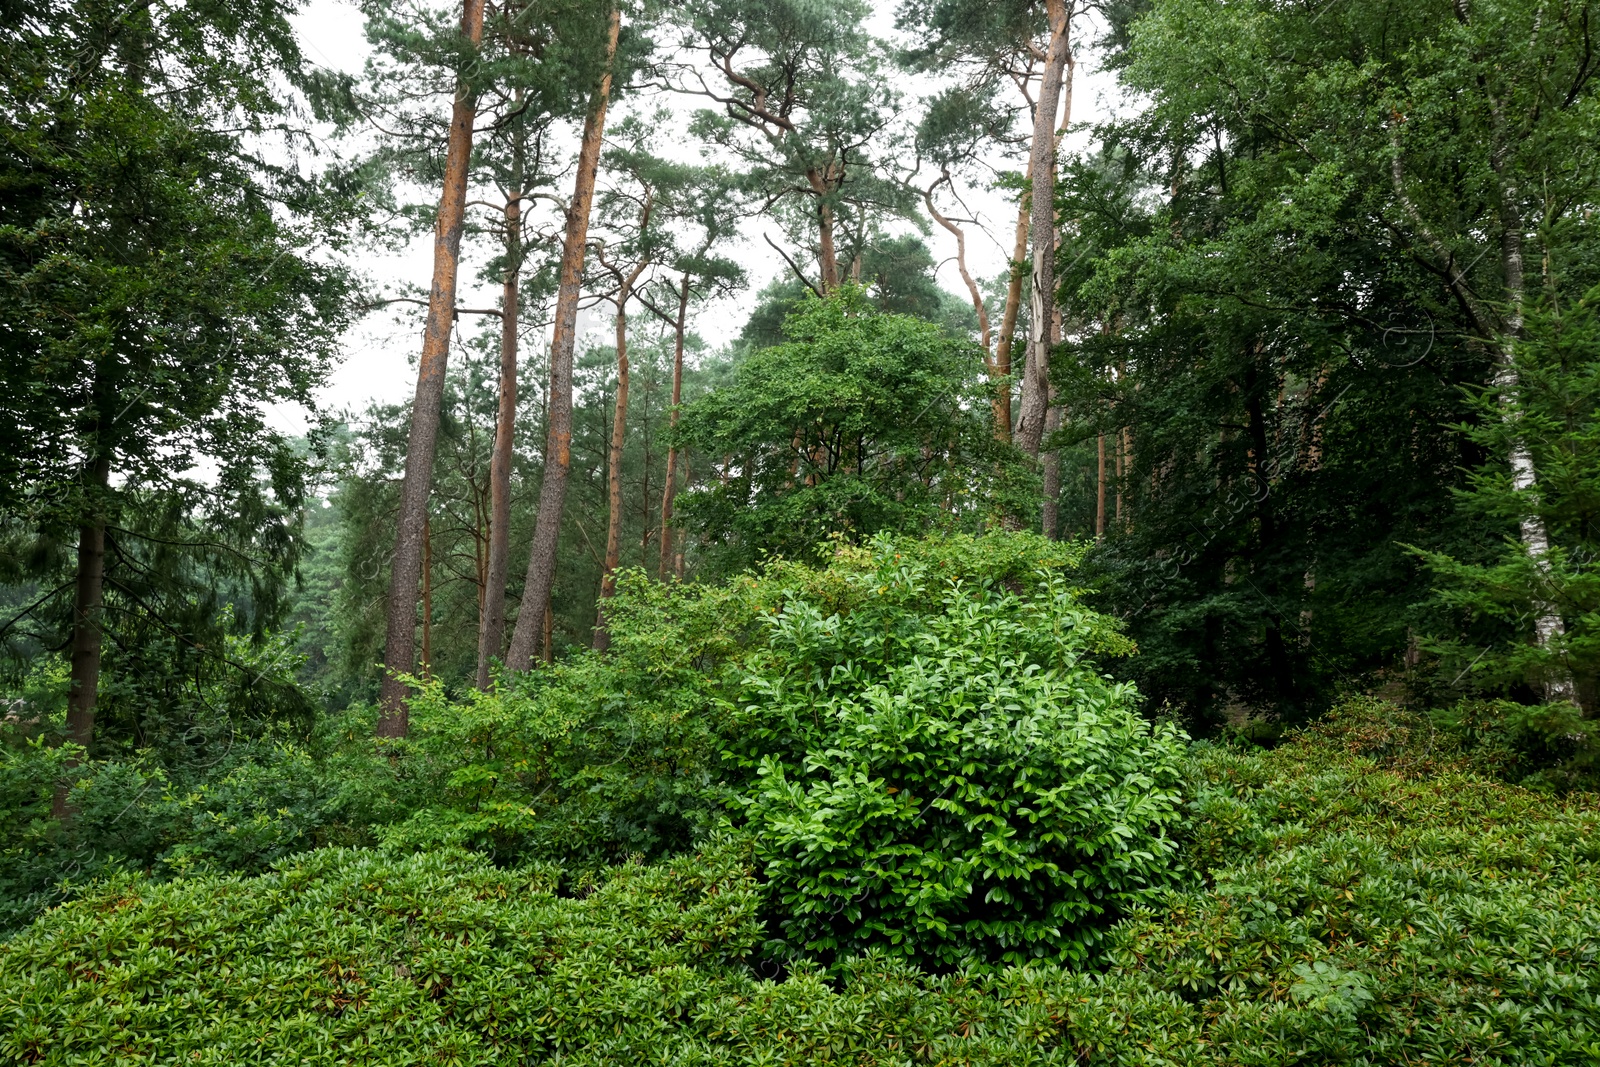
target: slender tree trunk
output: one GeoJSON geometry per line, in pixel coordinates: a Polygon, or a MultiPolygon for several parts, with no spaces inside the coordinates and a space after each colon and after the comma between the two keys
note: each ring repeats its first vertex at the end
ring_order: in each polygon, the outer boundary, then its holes
{"type": "MultiPolygon", "coordinates": [[[[110,457],[102,455],[89,468],[89,487],[92,495],[84,522],[80,527],[71,642],[69,685],[66,719],[66,739],[87,751],[92,749],[102,653],[102,629],[106,520],[103,495],[109,481],[110,457]]],[[[58,819],[69,819],[74,813],[69,801],[70,782],[63,781],[57,785],[52,811],[58,819]]],[[[68,766],[77,766],[74,759],[68,766]]]]}
{"type": "MultiPolygon", "coordinates": [[[[1519,191],[1505,163],[1506,150],[1499,102],[1493,108],[1496,136],[1491,158],[1492,167],[1500,181],[1501,249],[1503,274],[1508,296],[1508,309],[1503,341],[1495,347],[1498,358],[1493,381],[1503,409],[1514,413],[1520,391],[1520,378],[1516,362],[1516,350],[1524,331],[1525,278],[1523,221],[1519,191]]],[[[1543,577],[1549,575],[1549,543],[1546,525],[1532,501],[1522,512],[1519,523],[1522,546],[1543,577]]],[[[1534,459],[1525,438],[1520,433],[1513,436],[1509,455],[1513,489],[1526,500],[1532,497],[1538,481],[1534,459]]],[[[1536,602],[1535,637],[1540,648],[1547,648],[1565,638],[1564,620],[1552,602],[1536,602]]],[[[1570,670],[1560,665],[1544,682],[1545,696],[1549,702],[1578,703],[1570,670]]]]}
{"type": "MultiPolygon", "coordinates": [[[[995,351],[995,375],[1007,379],[1012,373],[1013,342],[1020,311],[1030,226],[1031,194],[1024,194],[1019,205],[1015,246],[1011,264],[1011,274],[1000,332],[995,351]]],[[[1002,387],[997,387],[992,403],[995,421],[995,437],[1009,444],[1012,439],[1012,384],[1007,380],[1002,387]]],[[[1027,177],[1031,182],[1031,161],[1027,177]]]]}
{"type": "Polygon", "coordinates": [[[491,506],[488,563],[480,617],[476,685],[481,691],[489,690],[491,660],[503,654],[507,581],[509,577],[510,491],[518,384],[521,244],[522,215],[523,147],[520,137],[513,144],[513,171],[505,209],[507,267],[503,279],[501,351],[498,409],[490,479],[491,506]]]}
{"type": "MultiPolygon", "coordinates": [[[[606,614],[606,603],[615,595],[616,571],[620,562],[623,497],[622,488],[622,468],[626,437],[626,424],[630,386],[630,368],[627,345],[627,303],[631,299],[633,286],[644,268],[642,264],[631,277],[623,281],[617,297],[617,310],[615,323],[618,384],[612,431],[608,452],[608,530],[593,645],[596,650],[603,651],[610,647],[610,637],[606,614]]],[[[647,197],[646,218],[649,210],[647,197]]]]}
{"type": "MultiPolygon", "coordinates": [[[[681,582],[685,576],[685,550],[686,532],[680,528],[674,531],[675,550],[674,565],[674,574],[677,580],[681,582]]],[[[693,484],[688,458],[685,456],[683,481],[687,485],[693,484]]]]}
{"type": "Polygon", "coordinates": [[[1097,481],[1095,535],[1097,539],[1103,539],[1106,531],[1106,478],[1107,472],[1106,439],[1104,433],[1099,433],[1097,443],[1097,481]]]}
{"type": "Polygon", "coordinates": [[[979,288],[967,267],[965,232],[959,225],[939,212],[934,202],[933,193],[938,185],[950,182],[950,175],[947,169],[940,180],[923,193],[928,212],[935,221],[955,237],[957,244],[957,262],[958,270],[967,288],[979,322],[980,339],[988,372],[992,378],[997,370],[992,360],[992,342],[990,321],[987,308],[979,288]]]}
{"type": "Polygon", "coordinates": [[[1022,385],[1019,422],[1016,435],[1017,444],[1030,455],[1037,457],[1045,429],[1049,400],[1049,373],[1050,337],[1055,295],[1055,228],[1054,200],[1057,134],[1056,119],[1070,57],[1071,0],[1048,0],[1051,35],[1036,112],[1030,171],[1032,177],[1031,238],[1033,253],[1030,336],[1022,385]]]}
{"type": "MultiPolygon", "coordinates": [[[[386,614],[385,671],[380,692],[381,709],[376,732],[379,737],[398,738],[408,734],[407,691],[399,676],[414,671],[418,588],[422,561],[423,527],[428,503],[451,331],[454,323],[459,259],[476,105],[473,89],[464,79],[457,86],[447,148],[445,174],[435,231],[434,268],[416,394],[412,410],[396,542],[386,614]]],[[[461,31],[476,47],[482,40],[484,0],[465,0],[461,31]]]]}
{"type": "Polygon", "coordinates": [[[589,221],[613,75],[612,68],[620,30],[620,11],[611,9],[604,74],[590,102],[579,157],[574,196],[569,206],[552,345],[548,427],[543,478],[523,600],[505,662],[510,671],[529,671],[540,621],[538,605],[549,603],[554,582],[556,556],[571,460],[573,362],[577,315],[589,221]]]}
{"type": "MultiPolygon", "coordinates": [[[[649,267],[652,260],[645,258],[640,260],[630,274],[624,278],[618,271],[619,287],[616,299],[615,342],[618,373],[618,389],[607,466],[608,492],[608,517],[607,540],[593,641],[595,650],[604,651],[610,647],[610,637],[606,614],[607,603],[615,595],[616,571],[620,564],[623,499],[622,475],[630,385],[630,369],[627,340],[627,308],[640,278],[649,267]]],[[[653,191],[646,191],[638,225],[641,237],[648,233],[654,205],[653,191]]],[[[648,537],[648,503],[645,518],[646,539],[648,537]]]]}
{"type": "MultiPolygon", "coordinates": [[[[661,510],[661,530],[658,577],[665,582],[669,573],[674,571],[672,523],[677,481],[676,477],[677,455],[675,435],[669,445],[661,510]]],[[[675,338],[669,431],[675,434],[678,425],[681,400],[687,314],[690,291],[690,276],[686,273],[680,281],[678,312],[674,324],[675,338]]]]}
{"type": "Polygon", "coordinates": [[[1126,531],[1123,514],[1124,485],[1130,464],[1127,427],[1124,427],[1117,432],[1115,515],[1119,531],[1126,531]]]}

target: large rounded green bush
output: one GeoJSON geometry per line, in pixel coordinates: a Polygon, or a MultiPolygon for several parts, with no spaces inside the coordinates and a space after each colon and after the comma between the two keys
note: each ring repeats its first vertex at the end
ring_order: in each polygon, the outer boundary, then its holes
{"type": "Polygon", "coordinates": [[[1169,724],[1151,725],[1135,712],[1135,691],[1100,675],[1085,657],[1117,641],[1108,621],[1083,607],[1058,568],[1043,567],[1017,581],[989,571],[975,580],[949,576],[927,547],[883,541],[832,568],[844,587],[827,600],[798,590],[770,615],[764,647],[749,660],[734,749],[758,773],[744,811],[773,900],[773,932],[789,953],[841,959],[878,946],[935,967],[1045,959],[1083,961],[1115,915],[1143,902],[1172,878],[1184,737],[1169,724]]]}

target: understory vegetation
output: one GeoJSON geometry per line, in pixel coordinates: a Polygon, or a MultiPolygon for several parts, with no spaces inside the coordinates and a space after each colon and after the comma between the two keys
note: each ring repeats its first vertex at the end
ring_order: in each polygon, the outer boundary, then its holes
{"type": "Polygon", "coordinates": [[[1390,707],[1367,700],[1269,752],[1202,744],[1183,761],[1183,817],[1167,879],[1105,932],[1091,968],[917,968],[889,943],[832,964],[774,958],[761,920],[772,893],[749,835],[715,832],[678,858],[584,869],[544,861],[498,866],[480,851],[330,848],[281,861],[267,874],[113,879],[35,924],[0,951],[0,997],[6,1057],[34,1063],[246,1062],[491,1064],[508,1062],[765,1064],[1592,1063],[1600,1051],[1600,814],[1589,798],[1558,799],[1492,781],[1424,722],[1396,728],[1390,707]]]}
{"type": "Polygon", "coordinates": [[[711,1067],[1595,1067],[1600,1049],[1600,0],[0,0],[0,1064],[711,1067]]]}

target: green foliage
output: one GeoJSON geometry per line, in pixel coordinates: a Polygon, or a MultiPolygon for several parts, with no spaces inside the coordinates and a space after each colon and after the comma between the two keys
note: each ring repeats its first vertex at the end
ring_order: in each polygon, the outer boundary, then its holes
{"type": "Polygon", "coordinates": [[[767,553],[811,559],[819,545],[836,533],[860,541],[880,531],[916,533],[941,525],[972,527],[981,524],[1016,483],[1026,481],[1015,455],[992,440],[979,351],[926,321],[872,310],[862,289],[849,286],[825,300],[805,300],[786,323],[789,343],[749,354],[736,368],[732,384],[684,408],[680,438],[717,463],[725,476],[687,495],[681,504],[687,526],[698,533],[707,560],[730,571],[750,566],[767,553]]]}
{"type": "Polygon", "coordinates": [[[1108,434],[1108,492],[1123,503],[1101,551],[1087,561],[1108,610],[1126,617],[1143,653],[1128,669],[1152,703],[1180,708],[1197,723],[1221,724],[1231,709],[1254,708],[1292,720],[1317,713],[1338,690],[1397,664],[1415,634],[1450,631],[1407,544],[1476,564],[1478,546],[1503,534],[1459,509],[1451,494],[1487,457],[1455,428],[1478,417],[1467,390],[1487,385],[1512,306],[1502,234],[1527,230],[1527,282],[1569,307],[1597,282],[1593,217],[1596,84],[1591,77],[1593,3],[1553,8],[1524,0],[1407,4],[1370,0],[1325,5],[1159,0],[1115,6],[1113,67],[1148,105],[1105,130],[1101,145],[1062,175],[1063,283],[1077,341],[1051,365],[1069,412],[1069,466],[1089,473],[1062,502],[1068,530],[1092,528],[1096,437],[1108,434]],[[1110,461],[1131,438],[1131,464],[1110,461]]]}
{"type": "Polygon", "coordinates": [[[0,946],[1,1058],[49,1064],[170,1062],[399,1063],[425,1058],[468,1064],[516,1062],[878,1065],[1238,1064],[1589,1064],[1600,1054],[1600,1001],[1591,972],[1600,956],[1600,834],[1592,797],[1557,802],[1444,765],[1406,762],[1427,748],[1383,726],[1390,709],[1367,703],[1269,753],[1200,746],[1189,763],[1188,863],[1205,876],[1114,928],[1104,971],[1076,973],[1044,965],[932,977],[880,952],[840,965],[833,981],[805,965],[776,980],[759,977],[761,891],[747,857],[730,841],[658,866],[628,864],[576,880],[552,865],[499,870],[468,854],[442,852],[405,858],[332,849],[283,862],[265,877],[113,881],[0,946]]]}
{"type": "MultiPolygon", "coordinates": [[[[1175,896],[1120,927],[1105,990],[1134,993],[1129,1009],[1143,1031],[1160,1030],[1153,1047],[1157,1057],[1203,1047],[1199,1062],[1228,1062],[1233,1050],[1245,1049],[1261,1064],[1450,1062],[1579,1064],[1600,1055],[1600,992],[1587,972],[1600,955],[1600,924],[1596,917],[1597,817],[1592,797],[1555,802],[1463,772],[1436,757],[1425,765],[1425,736],[1399,737],[1385,723],[1394,708],[1366,702],[1336,712],[1329,725],[1270,753],[1245,754],[1215,747],[1198,748],[1192,767],[1193,854],[1208,871],[1208,887],[1175,896]],[[1377,755],[1396,769],[1379,769],[1365,754],[1377,755]]],[[[1106,1000],[1093,1032],[1112,1062],[1162,1062],[1135,1058],[1139,1033],[1119,1034],[1106,1000]]]]}
{"type": "MultiPolygon", "coordinates": [[[[1558,677],[1570,678],[1586,719],[1600,713],[1600,540],[1600,312],[1599,287],[1569,306],[1546,302],[1530,310],[1525,337],[1514,347],[1518,387],[1510,393],[1493,387],[1476,391],[1475,418],[1459,429],[1489,457],[1459,496],[1464,509],[1478,521],[1485,540],[1500,542],[1460,553],[1420,552],[1437,584],[1436,595],[1446,611],[1426,648],[1438,657],[1432,695],[1459,695],[1462,690],[1542,705],[1546,687],[1558,677]],[[1513,485],[1508,458],[1515,447],[1525,449],[1537,473],[1537,485],[1520,491],[1513,485]],[[1530,517],[1543,526],[1551,551],[1536,560],[1521,542],[1519,524],[1530,517]],[[1561,617],[1563,632],[1546,642],[1532,640],[1534,622],[1546,613],[1561,617]]],[[[1574,740],[1587,730],[1573,723],[1574,740]]],[[[1560,719],[1559,708],[1543,713],[1560,719]]]]}
{"type": "Polygon", "coordinates": [[[878,946],[940,968],[978,961],[1086,960],[1107,917],[1149,900],[1172,872],[1183,738],[1168,724],[1153,728],[1134,712],[1135,693],[1100,676],[1087,656],[1108,643],[1108,622],[1084,608],[1060,571],[1039,570],[1005,584],[990,573],[971,581],[952,580],[893,541],[881,538],[843,574],[845,610],[795,594],[767,619],[764,649],[748,661],[731,750],[759,775],[744,808],[757,856],[773,891],[773,929],[787,952],[841,958],[878,946]]]}
{"type": "Polygon", "coordinates": [[[719,107],[696,112],[690,129],[722,158],[738,161],[747,192],[765,202],[767,216],[780,223],[799,248],[819,251],[832,243],[842,275],[892,218],[910,219],[923,227],[910,192],[893,174],[895,166],[887,151],[894,146],[893,117],[901,102],[882,60],[882,49],[864,27],[871,6],[858,0],[817,3],[806,0],[689,0],[660,6],[687,53],[703,52],[715,68],[708,81],[680,70],[678,76],[687,92],[717,100],[719,107]]]}
{"type": "Polygon", "coordinates": [[[133,702],[109,692],[113,737],[156,689],[182,685],[234,635],[260,633],[277,619],[298,552],[298,517],[309,475],[306,452],[272,424],[281,407],[310,407],[352,311],[352,279],[324,254],[340,248],[353,211],[338,178],[321,167],[292,123],[305,73],[284,4],[265,2],[125,5],[84,2],[11,5],[1,35],[0,107],[8,116],[0,140],[0,456],[0,581],[7,583],[4,651],[23,658],[63,647],[71,627],[79,530],[104,528],[107,682],[141,694],[133,702]]]}

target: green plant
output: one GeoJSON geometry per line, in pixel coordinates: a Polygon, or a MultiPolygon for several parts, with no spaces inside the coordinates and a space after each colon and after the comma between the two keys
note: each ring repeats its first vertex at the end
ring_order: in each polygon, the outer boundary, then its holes
{"type": "Polygon", "coordinates": [[[622,1062],[837,1067],[940,1065],[1305,1067],[1310,1064],[1590,1065],[1600,1058],[1600,817],[1593,796],[1556,800],[1457,770],[1407,759],[1391,770],[1351,748],[1378,744],[1388,765],[1424,734],[1380,736],[1374,716],[1354,713],[1331,729],[1291,737],[1270,753],[1198,745],[1189,761],[1188,861],[1201,875],[1112,929],[1103,972],[1038,965],[930,976],[882,950],[837,964],[831,975],[801,963],[778,980],[762,979],[761,889],[746,848],[728,840],[662,864],[627,864],[577,879],[548,864],[499,869],[480,856],[446,850],[411,856],[328,849],[284,860],[265,876],[115,880],[48,914],[0,948],[0,1061],[61,1065],[168,1063],[368,1064],[556,1062],[591,1067],[622,1062]]]}
{"type": "Polygon", "coordinates": [[[1087,657],[1110,635],[1110,623],[1082,606],[1060,571],[1040,570],[1017,582],[944,580],[900,543],[882,538],[841,565],[849,608],[829,610],[798,591],[767,619],[768,639],[747,664],[731,752],[758,775],[743,810],[773,896],[774,930],[784,951],[840,959],[879,946],[929,965],[1086,959],[1111,917],[1146,900],[1173,875],[1183,737],[1170,725],[1151,726],[1134,712],[1135,692],[1101,677],[1087,657]]]}

